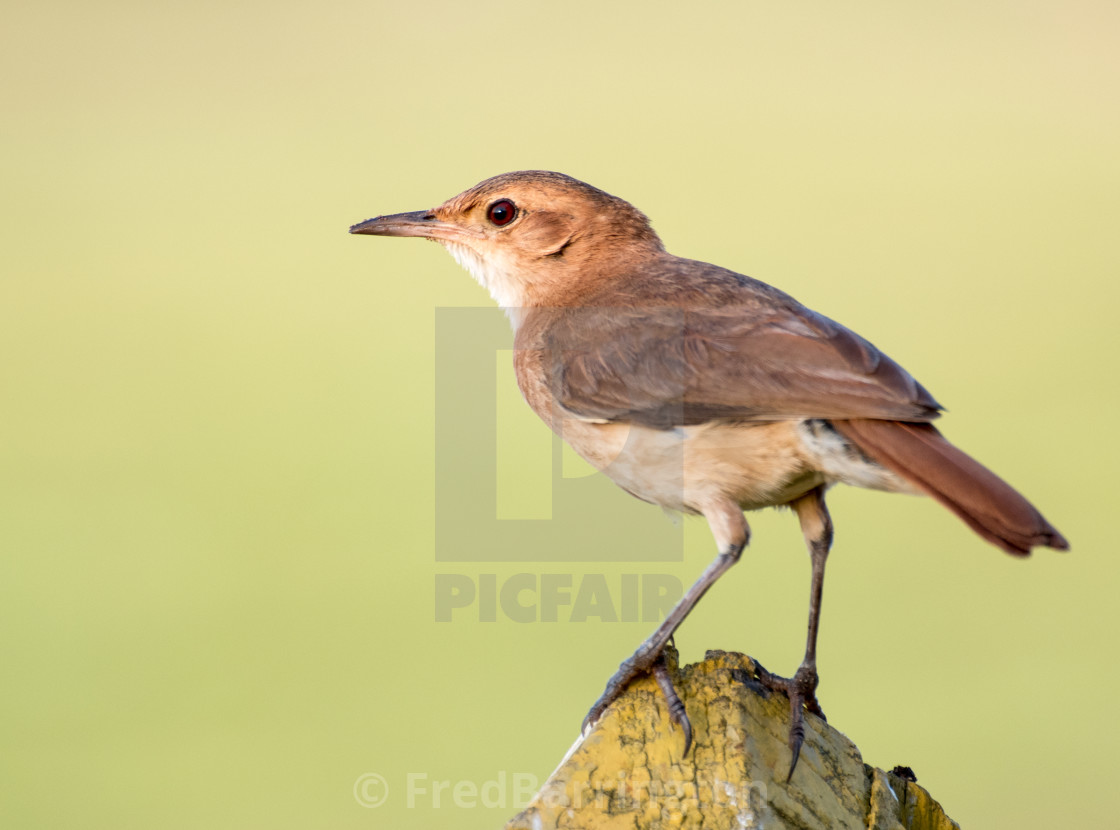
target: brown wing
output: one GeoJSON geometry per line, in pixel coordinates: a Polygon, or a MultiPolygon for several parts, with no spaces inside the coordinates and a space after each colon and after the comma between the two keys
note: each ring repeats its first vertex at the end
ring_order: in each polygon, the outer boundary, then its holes
{"type": "MultiPolygon", "coordinates": [[[[643,292],[639,286],[600,298],[602,304],[555,311],[537,330],[548,385],[557,402],[577,416],[666,428],[724,418],[762,421],[798,418],[858,418],[927,421],[937,417],[941,407],[909,373],[863,338],[764,284],[709,266],[708,279],[727,274],[738,280],[729,292],[726,278],[708,286],[711,290],[678,290],[677,305],[636,306],[644,294],[658,304],[666,299],[658,290],[643,292]]],[[[673,278],[680,289],[679,265],[673,278]]]]}

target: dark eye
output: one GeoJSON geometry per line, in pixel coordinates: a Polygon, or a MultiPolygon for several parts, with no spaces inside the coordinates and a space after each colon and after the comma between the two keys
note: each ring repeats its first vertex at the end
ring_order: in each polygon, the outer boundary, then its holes
{"type": "Polygon", "coordinates": [[[503,226],[509,223],[513,219],[516,214],[516,207],[510,200],[500,200],[490,206],[487,215],[490,222],[497,226],[503,226]]]}

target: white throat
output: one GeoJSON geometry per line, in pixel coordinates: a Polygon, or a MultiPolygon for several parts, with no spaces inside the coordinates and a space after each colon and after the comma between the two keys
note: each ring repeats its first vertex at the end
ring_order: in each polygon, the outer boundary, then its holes
{"type": "Polygon", "coordinates": [[[466,269],[479,284],[486,289],[507,315],[515,332],[521,320],[526,303],[521,283],[511,268],[499,257],[485,259],[470,247],[460,242],[439,240],[460,265],[466,269]]]}

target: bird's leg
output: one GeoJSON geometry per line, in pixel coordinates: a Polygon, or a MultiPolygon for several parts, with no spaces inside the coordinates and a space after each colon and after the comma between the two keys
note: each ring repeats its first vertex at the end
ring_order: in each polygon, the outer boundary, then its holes
{"type": "Polygon", "coordinates": [[[812,571],[807,643],[804,659],[793,678],[782,678],[772,674],[755,661],[759,681],[769,689],[783,692],[789,697],[791,708],[791,723],[789,737],[791,760],[787,783],[791,779],[797,764],[805,733],[803,707],[825,720],[824,714],[815,696],[818,679],[816,664],[816,647],[819,625],[825,565],[832,541],[833,534],[831,520],[825,504],[823,488],[818,488],[791,503],[798,516],[811,555],[812,571]]]}
{"type": "Polygon", "coordinates": [[[642,643],[632,656],[621,663],[619,669],[608,681],[605,691],[591,708],[584,720],[583,729],[585,735],[608,708],[622,693],[631,680],[642,674],[653,673],[668,704],[672,721],[681,725],[685,735],[685,755],[691,746],[692,730],[684,706],[674,688],[667,668],[662,659],[662,652],[676,630],[707,591],[739,558],[747,542],[749,531],[741,510],[735,504],[726,504],[705,512],[722,551],[684,595],[653,634],[642,643]]]}

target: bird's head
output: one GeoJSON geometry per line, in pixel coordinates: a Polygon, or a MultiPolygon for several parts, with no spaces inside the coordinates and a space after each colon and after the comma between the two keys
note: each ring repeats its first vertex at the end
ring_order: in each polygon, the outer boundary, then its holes
{"type": "Polygon", "coordinates": [[[442,243],[517,321],[519,308],[563,303],[573,292],[593,290],[595,286],[587,281],[597,281],[623,271],[643,257],[655,256],[665,250],[644,214],[625,201],[568,176],[549,171],[525,171],[504,174],[488,179],[432,209],[376,217],[350,227],[351,234],[422,237],[442,243]]]}

